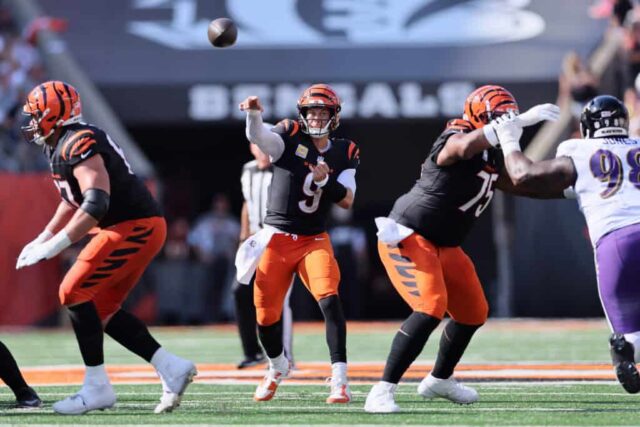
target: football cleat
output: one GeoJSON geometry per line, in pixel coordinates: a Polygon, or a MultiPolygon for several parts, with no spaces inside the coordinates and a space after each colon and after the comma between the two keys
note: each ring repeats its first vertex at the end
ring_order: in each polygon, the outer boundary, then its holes
{"type": "Polygon", "coordinates": [[[27,387],[27,388],[19,391],[16,396],[16,403],[14,408],[19,409],[28,409],[39,408],[43,406],[43,402],[42,401],[37,394],[31,387],[27,387]]]}
{"type": "Polygon", "coordinates": [[[167,364],[157,371],[162,383],[163,393],[160,399],[160,403],[155,407],[154,412],[155,414],[171,412],[179,406],[183,395],[186,389],[193,379],[197,374],[196,366],[191,361],[174,356],[167,364]]]}
{"type": "Polygon", "coordinates": [[[632,344],[626,341],[624,335],[620,334],[612,334],[610,338],[610,351],[615,372],[619,382],[628,393],[638,393],[640,390],[640,376],[637,369],[634,358],[634,349],[632,344]]]}
{"type": "Polygon", "coordinates": [[[329,379],[331,389],[329,397],[326,399],[326,403],[330,404],[343,403],[348,403],[351,401],[352,397],[349,385],[346,377],[333,377],[329,379]]]}
{"type": "Polygon", "coordinates": [[[420,395],[427,399],[438,398],[443,398],[459,404],[471,404],[477,401],[479,398],[477,391],[470,387],[460,384],[452,377],[445,379],[437,379],[430,374],[424,378],[418,386],[417,391],[420,395]]]}
{"type": "Polygon", "coordinates": [[[267,374],[263,379],[256,389],[254,396],[254,401],[268,401],[272,399],[282,379],[288,378],[291,370],[291,364],[289,360],[286,369],[280,370],[273,367],[269,367],[267,374]]]}
{"type": "Polygon", "coordinates": [[[384,383],[380,382],[373,386],[366,398],[364,410],[369,413],[395,413],[400,411],[400,407],[395,402],[395,392],[397,388],[397,384],[384,383]]]}
{"type": "Polygon", "coordinates": [[[110,383],[96,385],[83,385],[79,392],[53,404],[52,408],[56,413],[66,415],[79,415],[94,410],[101,410],[110,408],[114,406],[116,402],[116,396],[110,383]]]}

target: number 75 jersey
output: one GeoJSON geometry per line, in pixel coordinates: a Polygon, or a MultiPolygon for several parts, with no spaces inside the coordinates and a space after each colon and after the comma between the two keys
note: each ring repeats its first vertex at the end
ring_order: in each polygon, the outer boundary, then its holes
{"type": "Polygon", "coordinates": [[[594,247],[602,236],[614,230],[640,222],[640,140],[625,138],[595,138],[593,139],[572,139],[564,141],[558,147],[556,157],[565,156],[572,158],[577,175],[574,188],[580,208],[585,217],[594,247]]]}
{"type": "Polygon", "coordinates": [[[309,165],[314,165],[323,160],[330,168],[330,179],[335,180],[347,169],[356,169],[359,164],[359,149],[355,143],[349,140],[340,138],[329,139],[329,150],[321,153],[317,150],[311,138],[300,130],[297,121],[283,120],[272,130],[279,133],[284,141],[284,151],[279,159],[274,162],[274,170],[269,192],[265,223],[288,233],[304,235],[314,235],[326,231],[326,223],[330,209],[333,203],[321,188],[317,187],[313,182],[313,176],[309,165]]]}

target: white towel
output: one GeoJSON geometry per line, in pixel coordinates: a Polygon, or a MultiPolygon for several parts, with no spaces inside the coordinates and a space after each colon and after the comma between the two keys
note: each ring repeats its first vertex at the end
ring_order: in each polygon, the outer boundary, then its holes
{"type": "Polygon", "coordinates": [[[380,241],[386,244],[394,246],[415,232],[411,229],[398,223],[397,222],[387,217],[378,217],[374,219],[378,230],[377,235],[380,241]]]}
{"type": "Polygon", "coordinates": [[[251,279],[255,272],[259,263],[261,257],[272,237],[278,230],[272,227],[265,227],[246,240],[238,249],[235,260],[235,264],[237,271],[237,279],[240,284],[249,284],[251,279]]]}

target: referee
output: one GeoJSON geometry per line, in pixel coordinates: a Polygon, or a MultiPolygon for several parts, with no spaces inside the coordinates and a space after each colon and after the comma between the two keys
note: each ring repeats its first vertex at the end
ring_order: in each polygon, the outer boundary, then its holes
{"type": "MultiPolygon", "coordinates": [[[[270,157],[259,150],[258,145],[250,144],[250,150],[255,159],[244,165],[241,177],[242,190],[244,199],[241,215],[241,224],[240,243],[263,228],[263,221],[266,215],[268,192],[273,173],[270,157]]],[[[267,361],[258,342],[257,333],[256,312],[253,300],[254,276],[249,285],[240,284],[236,279],[233,289],[235,302],[237,322],[244,355],[244,359],[238,364],[237,368],[241,369],[263,363],[267,361]]],[[[283,326],[283,339],[285,356],[293,363],[292,346],[292,313],[290,305],[291,286],[285,298],[282,316],[283,326]]]]}

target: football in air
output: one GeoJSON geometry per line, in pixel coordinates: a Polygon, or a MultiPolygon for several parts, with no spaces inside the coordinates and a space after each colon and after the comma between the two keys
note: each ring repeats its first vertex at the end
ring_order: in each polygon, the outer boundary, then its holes
{"type": "Polygon", "coordinates": [[[219,18],[210,22],[207,32],[208,38],[211,44],[216,47],[222,48],[231,46],[237,41],[237,27],[231,19],[225,18],[219,18]]]}

